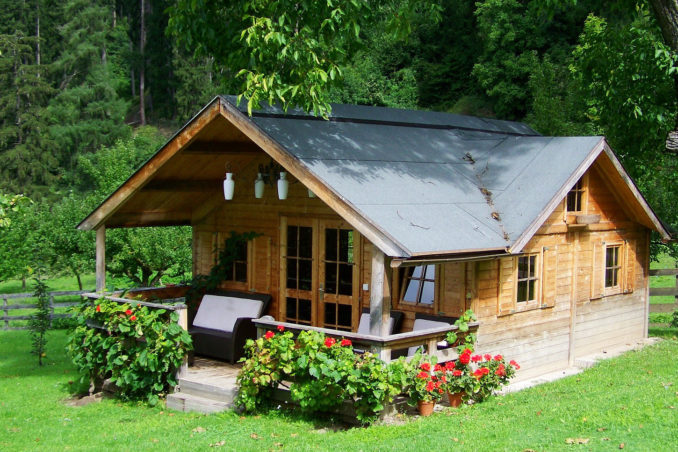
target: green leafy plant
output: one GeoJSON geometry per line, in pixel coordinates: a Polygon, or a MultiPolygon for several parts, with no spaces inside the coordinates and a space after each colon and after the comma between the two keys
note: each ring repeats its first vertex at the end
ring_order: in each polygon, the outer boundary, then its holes
{"type": "Polygon", "coordinates": [[[473,383],[470,366],[470,360],[472,351],[469,347],[461,351],[457,360],[447,362],[442,370],[443,374],[442,379],[444,379],[444,387],[446,391],[452,394],[459,393],[464,393],[464,398],[468,398],[466,392],[468,388],[472,387],[473,383]]]}
{"type": "Polygon", "coordinates": [[[476,402],[482,402],[492,395],[496,390],[508,383],[520,367],[513,359],[507,364],[502,355],[496,355],[493,357],[489,354],[482,355],[475,355],[470,358],[474,369],[470,374],[473,378],[468,380],[469,385],[465,390],[468,396],[476,402]]]}
{"type": "Polygon", "coordinates": [[[476,317],[473,311],[469,309],[462,314],[460,318],[453,324],[458,327],[458,330],[447,333],[446,339],[449,345],[459,347],[460,352],[467,348],[473,349],[476,339],[476,333],[469,333],[470,323],[476,321],[476,317]]]}
{"type": "Polygon", "coordinates": [[[392,401],[394,396],[400,393],[406,380],[404,359],[387,364],[370,353],[355,355],[350,340],[344,339],[338,341],[319,332],[311,331],[301,332],[296,340],[280,326],[278,332],[269,331],[259,339],[248,341],[246,355],[242,360],[243,366],[237,380],[240,387],[236,404],[247,411],[254,411],[266,403],[274,389],[280,384],[289,385],[291,399],[298,404],[303,411],[314,412],[332,411],[346,401],[350,401],[355,409],[357,419],[364,423],[373,422],[386,403],[392,401]]]}
{"type": "Polygon", "coordinates": [[[77,325],[70,336],[68,349],[74,363],[82,375],[82,379],[94,382],[109,378],[118,387],[120,396],[127,399],[145,399],[152,404],[157,403],[159,396],[163,395],[176,384],[175,372],[182,364],[187,351],[191,348],[191,340],[188,334],[178,323],[178,314],[174,311],[122,304],[101,298],[96,304],[84,303],[77,307],[75,314],[77,325]]]}
{"type": "Polygon", "coordinates": [[[37,299],[37,303],[36,313],[30,316],[29,323],[29,329],[31,333],[32,343],[32,353],[38,356],[38,362],[40,366],[44,365],[42,359],[45,355],[46,345],[46,333],[50,326],[50,311],[48,287],[39,274],[34,278],[35,284],[35,288],[34,295],[37,299]]]}
{"type": "Polygon", "coordinates": [[[670,325],[675,328],[678,328],[678,310],[675,310],[672,315],[672,319],[671,320],[670,325]]]}
{"type": "Polygon", "coordinates": [[[407,378],[407,387],[406,391],[410,398],[410,403],[415,404],[420,401],[426,402],[430,402],[439,400],[445,392],[445,384],[446,380],[442,372],[443,368],[436,363],[437,359],[428,355],[423,355],[418,350],[408,367],[407,378]]]}

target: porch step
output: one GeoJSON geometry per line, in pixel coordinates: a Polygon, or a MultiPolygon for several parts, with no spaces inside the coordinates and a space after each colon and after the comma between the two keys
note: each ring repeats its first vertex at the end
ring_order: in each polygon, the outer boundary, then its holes
{"type": "Polygon", "coordinates": [[[222,377],[217,380],[213,379],[209,382],[203,381],[193,378],[178,378],[178,385],[175,391],[217,401],[232,404],[237,394],[236,378],[232,377],[222,377]]]}
{"type": "Polygon", "coordinates": [[[187,393],[177,392],[167,396],[166,401],[166,407],[169,409],[173,409],[178,411],[189,412],[212,413],[224,411],[232,408],[233,404],[209,398],[201,397],[187,393]]]}

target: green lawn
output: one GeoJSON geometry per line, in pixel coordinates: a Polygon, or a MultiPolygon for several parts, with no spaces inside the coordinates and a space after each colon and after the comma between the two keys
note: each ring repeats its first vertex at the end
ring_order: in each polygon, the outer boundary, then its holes
{"type": "Polygon", "coordinates": [[[59,330],[49,334],[47,365],[40,369],[29,352],[29,335],[24,332],[0,332],[0,450],[214,450],[210,445],[221,445],[216,450],[260,451],[275,450],[414,450],[617,450],[623,443],[626,450],[667,450],[678,443],[678,366],[675,358],[678,354],[678,330],[662,329],[662,334],[668,338],[660,344],[607,361],[579,375],[502,397],[496,397],[481,405],[443,412],[426,419],[406,419],[402,425],[333,430],[328,423],[277,412],[256,416],[243,416],[230,412],[210,416],[169,412],[163,408],[109,400],[81,407],[72,407],[65,404],[76,376],[64,353],[65,333],[59,330]],[[566,444],[572,440],[588,442],[580,445],[566,444]]]}

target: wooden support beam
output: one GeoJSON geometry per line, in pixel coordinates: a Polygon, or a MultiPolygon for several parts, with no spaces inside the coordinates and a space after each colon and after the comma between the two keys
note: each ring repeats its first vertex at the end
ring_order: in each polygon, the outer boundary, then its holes
{"type": "Polygon", "coordinates": [[[141,191],[153,191],[176,192],[221,192],[222,188],[223,179],[207,180],[172,180],[167,179],[163,180],[155,180],[151,181],[142,188],[141,191]]]}
{"type": "Polygon", "coordinates": [[[263,150],[255,144],[251,142],[213,142],[195,141],[187,148],[181,151],[182,154],[189,155],[218,155],[241,154],[246,154],[263,153],[263,150]]]}
{"type": "Polygon", "coordinates": [[[391,275],[390,258],[386,257],[380,249],[373,245],[372,254],[371,282],[370,295],[370,334],[378,336],[388,336],[389,332],[388,325],[390,320],[391,300],[391,275]]]}
{"type": "Polygon", "coordinates": [[[106,270],[105,261],[105,225],[100,225],[96,230],[96,292],[104,291],[106,286],[106,278],[105,274],[106,270]]]}

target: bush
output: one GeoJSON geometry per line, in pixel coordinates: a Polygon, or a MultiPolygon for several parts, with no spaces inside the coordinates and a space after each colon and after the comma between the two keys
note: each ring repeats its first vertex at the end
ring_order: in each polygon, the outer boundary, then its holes
{"type": "Polygon", "coordinates": [[[292,334],[279,327],[279,333],[270,332],[255,341],[249,340],[246,346],[246,357],[241,360],[244,364],[238,377],[239,392],[235,403],[247,411],[254,411],[264,404],[281,382],[290,382],[290,394],[293,401],[299,404],[302,410],[312,412],[322,412],[334,410],[347,400],[352,403],[359,421],[365,423],[373,422],[388,403],[401,391],[406,380],[403,360],[387,364],[370,353],[355,355],[350,339],[338,341],[319,332],[309,331],[301,332],[295,342],[292,334]]]}
{"type": "Polygon", "coordinates": [[[191,348],[191,340],[188,334],[178,323],[178,314],[174,311],[136,306],[100,299],[96,305],[86,302],[77,307],[75,314],[76,327],[70,335],[68,349],[74,363],[82,375],[82,381],[100,382],[109,377],[118,388],[120,396],[129,399],[146,399],[152,404],[157,403],[158,397],[164,394],[176,384],[175,372],[182,364],[187,351],[191,348]]]}
{"type": "Polygon", "coordinates": [[[672,315],[672,319],[671,320],[670,325],[675,328],[678,328],[678,310],[675,310],[672,315]]]}

